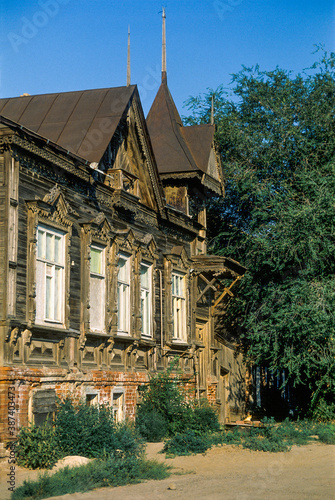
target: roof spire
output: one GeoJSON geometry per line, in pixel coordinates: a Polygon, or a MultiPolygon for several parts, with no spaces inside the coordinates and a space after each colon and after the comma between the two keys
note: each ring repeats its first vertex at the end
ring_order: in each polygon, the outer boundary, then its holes
{"type": "Polygon", "coordinates": [[[130,26],[128,26],[128,44],[127,61],[127,86],[130,86],[131,80],[131,75],[130,58],[130,26]]]}
{"type": "Polygon", "coordinates": [[[214,125],[214,96],[212,93],[211,102],[211,119],[210,124],[213,125],[214,125]]]}
{"type": "Polygon", "coordinates": [[[166,58],[166,31],[165,20],[166,18],[165,9],[163,6],[162,15],[162,83],[167,83],[166,58]]]}

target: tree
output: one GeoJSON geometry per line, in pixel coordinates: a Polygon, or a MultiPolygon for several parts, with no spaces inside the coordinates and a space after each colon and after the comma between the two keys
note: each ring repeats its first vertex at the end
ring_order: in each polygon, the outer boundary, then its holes
{"type": "Polygon", "coordinates": [[[308,70],[296,76],[277,67],[274,71],[261,71],[259,67],[243,69],[232,78],[233,100],[227,99],[227,92],[221,87],[196,98],[190,98],[186,104],[192,115],[184,120],[189,124],[208,122],[212,96],[214,101],[217,142],[225,171],[226,195],[224,200],[215,200],[209,208],[209,219],[211,226],[209,241],[212,251],[240,260],[249,269],[240,286],[237,298],[231,303],[226,315],[227,328],[240,331],[246,362],[267,367],[274,372],[285,368],[287,379],[298,388],[297,393],[304,396],[300,403],[304,410],[311,410],[316,416],[322,407],[335,416],[335,352],[335,53],[328,54],[322,50],[322,58],[308,70]]]}

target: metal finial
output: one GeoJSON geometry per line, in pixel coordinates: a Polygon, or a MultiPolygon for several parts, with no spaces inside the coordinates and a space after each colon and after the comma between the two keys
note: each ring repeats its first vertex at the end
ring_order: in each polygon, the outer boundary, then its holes
{"type": "Polygon", "coordinates": [[[211,125],[214,125],[214,96],[212,93],[211,102],[211,122],[210,120],[211,125]]]}
{"type": "Polygon", "coordinates": [[[128,45],[127,62],[127,86],[129,86],[131,82],[131,75],[130,58],[130,26],[128,26],[128,45]]]}
{"type": "Polygon", "coordinates": [[[163,6],[162,15],[162,83],[167,81],[166,60],[166,27],[165,22],[166,18],[165,9],[163,6]]]}

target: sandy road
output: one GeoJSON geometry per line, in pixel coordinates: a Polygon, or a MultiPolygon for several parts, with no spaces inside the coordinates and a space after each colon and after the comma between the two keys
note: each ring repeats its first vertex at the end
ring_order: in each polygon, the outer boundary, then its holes
{"type": "MultiPolygon", "coordinates": [[[[309,500],[313,499],[328,500],[335,500],[335,445],[324,445],[318,442],[300,447],[294,446],[290,452],[282,453],[254,452],[226,445],[209,450],[206,454],[168,459],[163,455],[158,453],[161,447],[160,443],[148,445],[148,458],[154,458],[172,465],[174,474],[169,478],[161,481],[149,481],[136,485],[113,488],[104,488],[85,493],[79,493],[54,497],[54,500],[107,500],[111,499],[126,500],[195,499],[264,500],[309,500]]],[[[7,462],[0,463],[0,498],[4,500],[9,497],[6,493],[5,475],[7,462]]],[[[37,471],[28,471],[18,468],[16,475],[17,486],[28,477],[37,477],[37,471]]]]}

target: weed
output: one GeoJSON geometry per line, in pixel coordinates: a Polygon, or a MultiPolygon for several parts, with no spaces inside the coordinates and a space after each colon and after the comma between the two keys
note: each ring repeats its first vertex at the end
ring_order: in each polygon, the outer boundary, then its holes
{"type": "Polygon", "coordinates": [[[163,450],[166,454],[171,456],[176,455],[187,455],[200,453],[204,453],[211,445],[211,444],[207,436],[203,434],[201,435],[192,430],[188,430],[183,433],[176,434],[175,436],[165,443],[163,450]]]}
{"type": "Polygon", "coordinates": [[[79,467],[69,468],[67,467],[51,475],[47,473],[40,475],[37,481],[25,481],[23,485],[15,490],[11,497],[11,500],[21,500],[25,499],[38,500],[45,498],[78,492],[85,492],[99,487],[114,486],[140,482],[147,479],[163,479],[169,476],[169,467],[155,461],[148,461],[129,456],[120,458],[111,457],[106,460],[95,460],[88,464],[79,467]]]}
{"type": "Polygon", "coordinates": [[[16,444],[16,453],[18,465],[32,469],[43,468],[51,468],[62,455],[58,447],[55,431],[51,425],[46,421],[42,426],[38,427],[33,425],[20,430],[16,444]]]}

